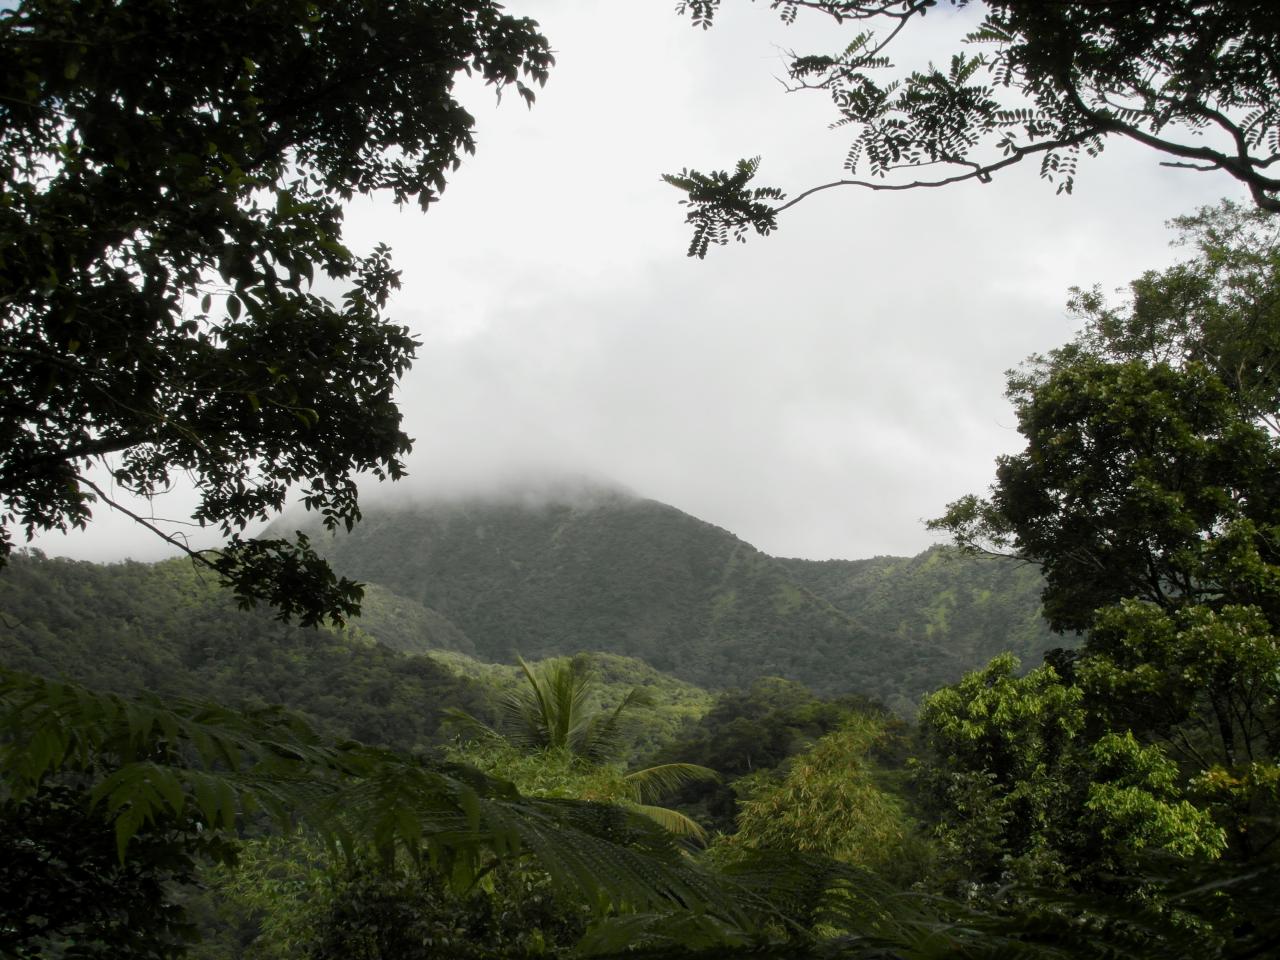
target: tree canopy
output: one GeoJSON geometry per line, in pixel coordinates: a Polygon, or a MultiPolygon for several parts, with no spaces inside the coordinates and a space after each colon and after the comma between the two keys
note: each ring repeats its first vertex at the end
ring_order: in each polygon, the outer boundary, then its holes
{"type": "MultiPolygon", "coordinates": [[[[123,508],[108,486],[150,497],[185,472],[201,496],[192,521],[219,528],[230,540],[218,556],[202,556],[248,601],[260,598],[308,623],[356,610],[358,585],[335,578],[305,539],[245,540],[241,532],[281,507],[291,488],[333,528],[359,519],[355,473],[399,478],[409,445],[392,392],[414,356],[415,340],[383,312],[398,279],[384,246],[362,255],[342,244],[343,200],[380,191],[425,208],[440,196],[446,177],[473,148],[472,118],[452,94],[455,77],[466,72],[531,101],[553,60],[536,23],[508,15],[492,0],[382,4],[300,0],[271,3],[213,0],[28,0],[0,13],[0,375],[7,388],[0,402],[0,563],[10,550],[14,533],[84,526],[97,503],[123,508]]],[[[182,538],[134,516],[181,547],[182,538]]]]}
{"type": "Polygon", "coordinates": [[[964,824],[957,834],[976,851],[986,842],[973,811],[992,811],[1020,795],[1016,822],[1033,824],[1015,834],[1035,839],[1020,852],[994,847],[993,872],[1010,857],[1052,849],[1066,880],[1091,863],[1126,873],[1144,852],[1160,848],[1178,856],[1215,856],[1253,871],[1275,863],[1280,733],[1280,558],[1277,554],[1280,448],[1274,428],[1275,244],[1259,244],[1258,219],[1226,204],[1178,222],[1198,239],[1199,259],[1139,278],[1128,303],[1109,307],[1097,291],[1074,296],[1088,326],[1075,341],[1010,373],[1009,383],[1026,449],[1000,459],[989,498],[963,497],[935,524],[970,549],[1009,550],[1043,567],[1045,614],[1054,626],[1086,633],[1080,650],[1051,655],[1051,665],[1018,680],[1001,660],[928,701],[921,718],[947,776],[941,779],[942,819],[964,824]],[[1024,744],[1017,738],[1040,728],[1070,743],[1024,744]],[[1054,706],[1041,720],[1023,720],[1020,710],[1038,704],[1054,706]],[[1008,756],[1022,755],[1025,772],[1006,774],[1008,756]],[[988,744],[980,755],[963,748],[965,739],[988,744]]]}
{"type": "MultiPolygon", "coordinates": [[[[900,75],[890,60],[894,41],[940,7],[965,8],[971,0],[770,0],[788,24],[802,11],[822,14],[853,29],[847,45],[836,53],[790,53],[788,72],[790,90],[825,92],[836,110],[834,125],[857,130],[844,162],[845,177],[804,190],[790,199],[778,188],[753,185],[760,158],[740,161],[732,172],[684,170],[665,179],[686,193],[687,221],[695,228],[689,255],[703,257],[711,245],[775,230],[779,213],[816,192],[846,186],[886,191],[938,187],[972,180],[987,184],[1005,169],[1029,160],[1061,192],[1072,192],[1080,159],[1100,155],[1108,140],[1125,139],[1152,149],[1165,165],[1224,174],[1245,187],[1257,208],[1280,212],[1280,99],[1280,16],[1272,4],[1221,0],[1166,0],[1147,4],[988,0],[981,21],[946,62],[900,75]]],[[[704,29],[713,23],[721,0],[685,0],[677,7],[704,29]]]]}
{"type": "Polygon", "coordinates": [[[1045,616],[1056,630],[1089,628],[1096,610],[1125,598],[1140,598],[1167,609],[1194,603],[1259,605],[1272,619],[1280,613],[1275,577],[1265,572],[1277,563],[1273,533],[1280,521],[1279,458],[1273,426],[1277,412],[1274,366],[1278,247],[1274,234],[1257,229],[1264,221],[1227,204],[1175,222],[1197,244],[1197,258],[1135,281],[1129,303],[1110,307],[1099,292],[1075,293],[1073,301],[1088,323],[1076,341],[1009,372],[1008,388],[1027,447],[1021,452],[999,458],[990,497],[963,497],[931,526],[950,531],[963,548],[1010,553],[1040,564],[1045,575],[1045,616]]]}

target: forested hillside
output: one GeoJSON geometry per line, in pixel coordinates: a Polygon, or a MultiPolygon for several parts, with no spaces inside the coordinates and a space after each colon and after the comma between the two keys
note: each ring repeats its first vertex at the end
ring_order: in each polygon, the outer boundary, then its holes
{"type": "MultiPolygon", "coordinates": [[[[280,622],[268,610],[240,610],[231,594],[184,560],[103,565],[34,556],[13,557],[0,582],[0,666],[73,680],[105,691],[195,697],[242,705],[282,704],[305,713],[330,734],[408,750],[436,743],[449,734],[439,728],[446,708],[457,707],[487,717],[493,699],[520,683],[516,667],[483,663],[468,656],[466,638],[440,615],[376,586],[367,588],[362,618],[345,630],[304,628],[280,622]]],[[[699,718],[713,699],[704,690],[666,676],[638,661],[612,656],[592,657],[592,706],[608,710],[634,685],[650,690],[655,707],[641,710],[632,752],[645,751],[673,734],[683,720],[699,718]]]]}
{"type": "Polygon", "coordinates": [[[231,593],[181,559],[155,564],[129,563],[106,565],[21,555],[13,558],[0,581],[0,666],[78,681],[105,691],[199,697],[237,705],[282,704],[305,712],[329,733],[407,749],[434,742],[444,706],[456,704],[483,711],[488,707],[485,686],[430,658],[397,652],[436,644],[449,649],[459,634],[431,612],[375,588],[367,592],[362,626],[342,631],[285,625],[264,610],[239,610],[231,593]]]}
{"type": "Polygon", "coordinates": [[[935,547],[911,558],[877,556],[871,559],[814,561],[791,559],[778,561],[796,582],[852,617],[876,634],[886,637],[903,653],[903,673],[894,679],[902,690],[933,690],[1003,651],[1014,652],[1028,667],[1039,663],[1046,649],[1075,646],[1078,641],[1074,634],[1056,635],[1048,629],[1039,611],[1043,581],[1036,566],[995,557],[967,556],[951,548],[935,547]]]}
{"type": "Polygon", "coordinates": [[[1042,649],[1062,644],[1039,621],[1039,580],[1033,568],[932,550],[916,558],[817,562],[774,559],[722,529],[660,503],[606,489],[557,500],[519,499],[454,501],[369,509],[352,534],[316,535],[316,540],[338,571],[426,605],[461,628],[481,659],[511,662],[516,654],[539,657],[597,649],[640,658],[660,669],[705,687],[747,686],[761,675],[800,680],[822,694],[864,693],[908,713],[923,694],[1010,649],[1034,663],[1042,649]]]}

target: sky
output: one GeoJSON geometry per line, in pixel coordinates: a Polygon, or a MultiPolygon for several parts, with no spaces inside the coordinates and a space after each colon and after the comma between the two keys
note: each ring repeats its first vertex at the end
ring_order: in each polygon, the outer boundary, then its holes
{"type": "MultiPolygon", "coordinates": [[[[684,167],[723,169],[742,157],[762,156],[759,180],[795,192],[839,177],[851,131],[828,129],[834,112],[821,93],[786,93],[781,82],[785,49],[832,51],[848,43],[850,30],[804,14],[789,28],[763,3],[726,0],[715,28],[704,32],[674,13],[674,0],[508,0],[508,11],[540,20],[558,61],[531,111],[514,94],[497,103],[491,90],[464,83],[461,95],[477,118],[477,148],[425,216],[414,204],[400,210],[388,199],[357,199],[347,211],[347,245],[361,251],[388,242],[404,283],[388,312],[422,339],[418,360],[399,388],[407,430],[416,440],[408,481],[366,494],[373,500],[485,492],[532,477],[580,476],[621,485],[721,526],[770,554],[823,559],[915,554],[937,540],[922,523],[962,495],[987,489],[996,456],[1021,449],[1012,410],[1003,397],[1004,371],[1071,338],[1078,324],[1064,308],[1071,285],[1119,288],[1143,272],[1175,262],[1166,220],[1240,192],[1224,177],[1163,168],[1143,149],[1110,143],[1101,158],[1082,163],[1073,196],[1058,196],[1029,165],[984,184],[902,193],[832,189],[787,211],[776,234],[689,259],[679,193],[659,178],[684,167]]],[[[97,518],[85,535],[40,537],[45,552],[98,560],[161,557],[164,545],[120,520],[97,518]]],[[[934,12],[894,50],[899,65],[944,61],[978,12],[934,12]]],[[[181,515],[191,496],[180,489],[157,513],[181,515]]]]}

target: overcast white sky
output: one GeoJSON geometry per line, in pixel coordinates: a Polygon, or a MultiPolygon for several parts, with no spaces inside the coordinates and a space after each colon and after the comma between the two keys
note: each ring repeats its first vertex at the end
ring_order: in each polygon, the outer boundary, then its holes
{"type": "MultiPolygon", "coordinates": [[[[761,181],[793,191],[838,177],[850,133],[826,129],[832,115],[821,95],[784,94],[779,47],[836,49],[849,39],[817,17],[786,28],[764,4],[727,0],[716,28],[704,33],[673,13],[674,0],[509,0],[509,10],[539,19],[558,53],[551,80],[530,112],[513,96],[496,106],[491,92],[467,91],[478,122],[478,148],[428,215],[381,201],[358,202],[349,210],[348,239],[358,249],[386,240],[405,279],[391,314],[421,337],[420,359],[401,387],[402,406],[415,444],[410,480],[386,495],[483,489],[516,476],[565,472],[606,478],[728,529],[770,554],[819,558],[916,553],[934,540],[921,524],[961,494],[986,489],[995,456],[1021,447],[1003,391],[1003,370],[1067,340],[1075,329],[1063,306],[1071,284],[1119,287],[1143,271],[1173,262],[1165,220],[1237,192],[1226,178],[1160,168],[1154,155],[1113,143],[1098,161],[1082,163],[1074,197],[1060,197],[1028,167],[983,185],[900,194],[831,190],[787,213],[777,234],[689,261],[678,193],[658,178],[684,166],[724,168],[744,156],[763,155],[761,181]]],[[[45,551],[98,559],[157,556],[154,542],[101,520],[88,537],[41,539],[45,551]]],[[[946,58],[963,23],[940,13],[930,16],[897,59],[946,58]]]]}

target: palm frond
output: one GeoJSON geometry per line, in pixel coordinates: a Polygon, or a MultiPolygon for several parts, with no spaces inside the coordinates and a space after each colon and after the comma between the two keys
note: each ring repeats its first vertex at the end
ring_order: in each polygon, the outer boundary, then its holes
{"type": "Polygon", "coordinates": [[[575,752],[593,762],[605,762],[616,757],[622,748],[628,731],[627,713],[636,707],[652,705],[652,698],[648,692],[639,687],[633,687],[613,710],[606,714],[598,714],[590,717],[584,725],[584,734],[575,752]]]}
{"type": "Polygon", "coordinates": [[[624,782],[633,792],[634,799],[638,802],[651,802],[678,790],[686,784],[694,782],[717,782],[721,779],[719,774],[710,768],[690,763],[669,763],[649,767],[628,773],[623,777],[624,782]]]}
{"type": "Polygon", "coordinates": [[[636,804],[635,809],[652,820],[665,830],[677,837],[692,839],[704,844],[708,838],[705,829],[694,820],[678,810],[649,804],[636,804]]]}
{"type": "Polygon", "coordinates": [[[463,709],[455,707],[448,707],[443,710],[443,723],[455,729],[464,736],[474,739],[504,739],[501,733],[463,709]]]}

